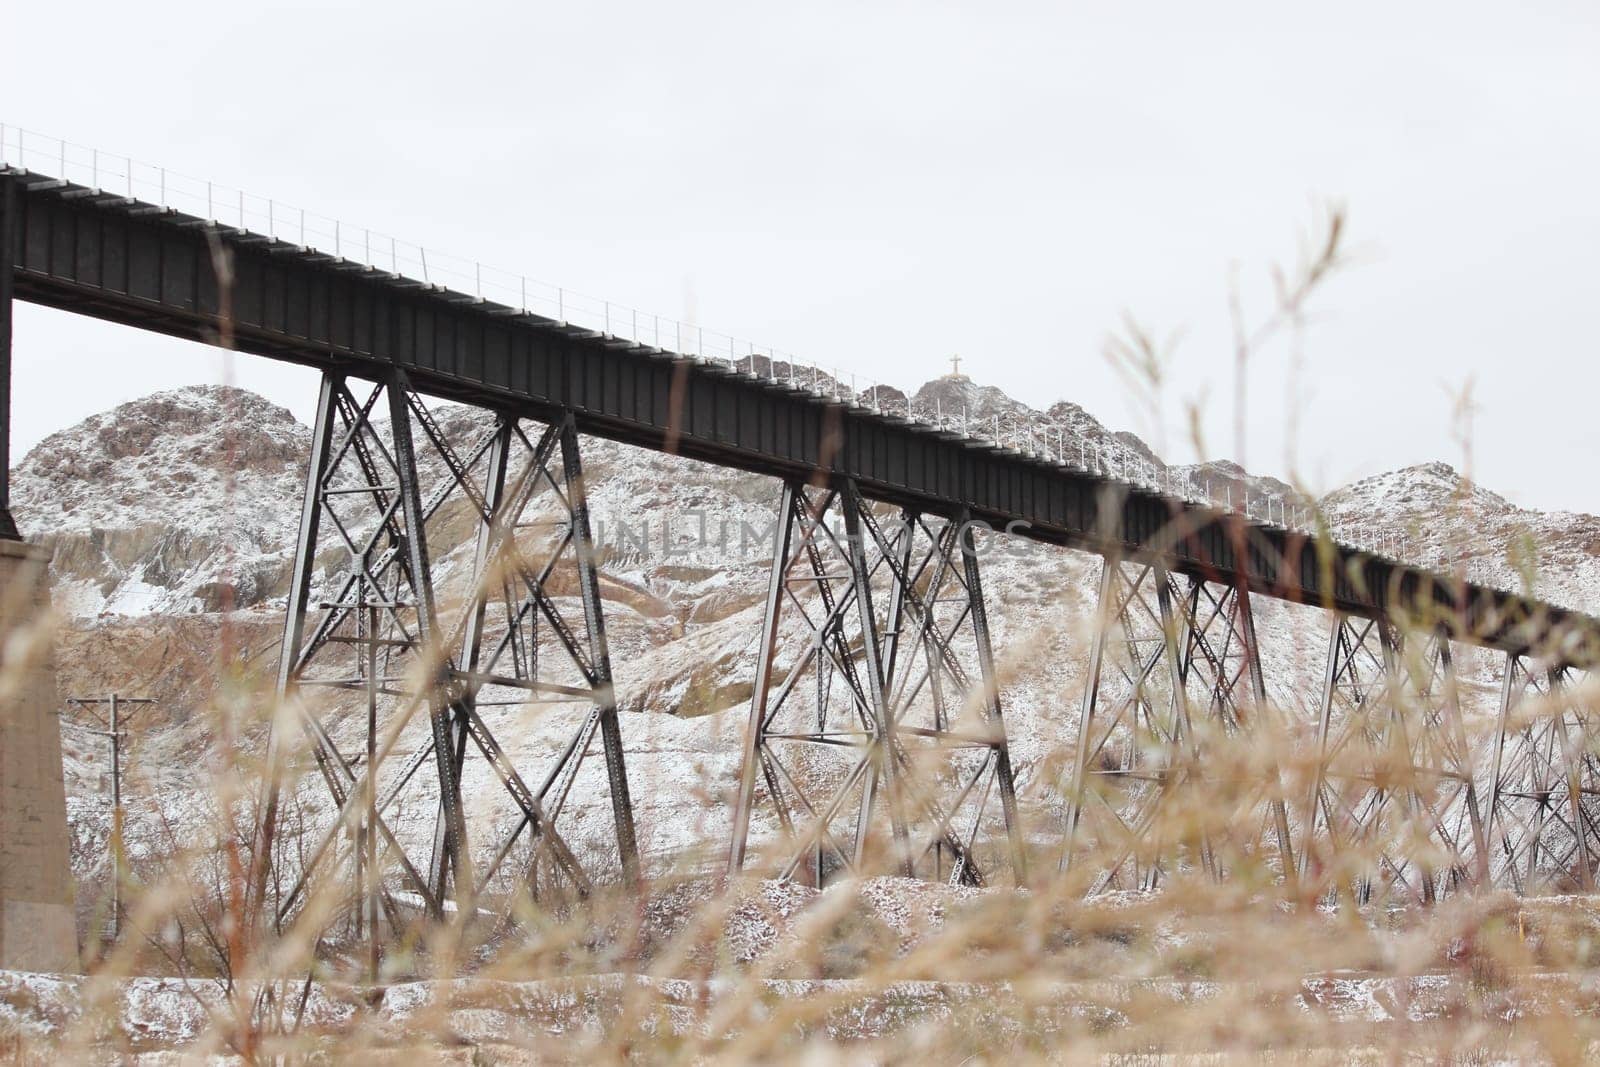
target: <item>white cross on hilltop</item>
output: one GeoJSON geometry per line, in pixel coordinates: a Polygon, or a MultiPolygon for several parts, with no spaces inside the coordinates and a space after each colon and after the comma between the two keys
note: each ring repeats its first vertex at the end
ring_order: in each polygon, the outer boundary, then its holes
{"type": "Polygon", "coordinates": [[[946,376],[948,379],[963,380],[967,377],[960,372],[961,357],[958,355],[953,355],[949,358],[952,365],[952,371],[946,376]]]}

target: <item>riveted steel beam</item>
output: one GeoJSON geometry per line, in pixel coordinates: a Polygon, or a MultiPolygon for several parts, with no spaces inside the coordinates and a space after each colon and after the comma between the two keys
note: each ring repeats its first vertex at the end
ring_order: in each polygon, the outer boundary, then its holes
{"type": "Polygon", "coordinates": [[[937,515],[965,508],[977,519],[1031,539],[1128,557],[1159,556],[1169,571],[1360,616],[1399,615],[1448,628],[1449,638],[1578,665],[1600,662],[1600,621],[1537,601],[1464,583],[1303,533],[1177,499],[1033,455],[990,446],[873,410],[861,397],[796,390],[743,369],[613,339],[379,271],[354,271],[321,255],[119,198],[75,196],[82,188],[36,175],[19,175],[15,291],[21,299],[191,339],[214,341],[223,336],[240,351],[377,378],[398,366],[423,393],[551,422],[571,414],[579,431],[813,485],[832,479],[850,480],[866,498],[937,515]]]}

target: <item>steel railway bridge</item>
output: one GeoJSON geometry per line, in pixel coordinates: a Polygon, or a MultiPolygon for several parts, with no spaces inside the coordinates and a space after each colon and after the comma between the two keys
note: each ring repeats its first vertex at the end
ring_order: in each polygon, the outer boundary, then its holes
{"type": "MultiPolygon", "coordinates": [[[[727,859],[745,867],[755,811],[782,830],[762,861],[785,876],[817,881],[879,861],[910,875],[975,883],[1048,878],[1053,868],[1095,862],[1093,885],[1154,885],[1173,862],[1150,838],[1174,780],[1205,775],[1207,738],[1258,729],[1267,700],[1251,603],[1267,596],[1326,611],[1330,632],[1319,720],[1300,726],[1319,754],[1311,788],[1296,796],[1264,770],[1244,802],[1261,814],[1256,848],[1283,880],[1307,877],[1339,843],[1379,842],[1357,889],[1427,900],[1465,884],[1592,889],[1599,841],[1592,716],[1571,696],[1574,677],[1600,661],[1600,621],[1295,531],[1145,489],[1047,457],[886,412],[836,385],[820,391],[769,359],[742,365],[681,354],[485,300],[316,249],[97,188],[14,168],[0,172],[0,378],[8,393],[14,299],[315,368],[322,376],[277,680],[281,696],[329,686],[363,702],[366,752],[349,752],[306,700],[287,701],[340,820],[317,841],[294,885],[275,887],[271,907],[290,915],[319,869],[354,879],[354,923],[395,923],[402,896],[434,914],[508,876],[585,893],[599,880],[640,878],[639,853],[583,471],[582,438],[595,436],[772,477],[779,487],[776,535],[727,859]],[[975,538],[979,524],[1102,558],[1099,625],[1084,651],[1089,674],[1065,786],[1067,859],[1028,867],[1030,831],[1019,814],[975,538]],[[517,766],[480,711],[489,690],[580,703],[571,738],[540,767],[517,766]],[[1502,656],[1504,688],[1490,753],[1468,750],[1450,650],[1464,643],[1502,656]],[[429,539],[443,515],[467,515],[476,533],[473,582],[454,608],[439,597],[429,539]],[[611,801],[606,865],[568,838],[561,815],[588,755],[611,801]],[[478,762],[508,793],[516,819],[488,848],[462,805],[461,780],[478,762]],[[494,413],[480,440],[453,442],[428,411],[424,395],[494,413]],[[438,810],[430,847],[404,842],[389,814],[408,790],[438,810]],[[385,761],[396,735],[383,724],[415,713],[428,732],[415,756],[385,761]],[[562,521],[534,545],[517,536],[532,508],[554,504],[562,521]],[[1428,848],[1397,846],[1384,827],[1397,814],[1423,821],[1428,848]],[[1081,836],[1124,843],[1085,862],[1070,845],[1081,836]],[[332,553],[342,561],[320,586],[317,560],[332,553]],[[559,650],[562,671],[541,663],[540,648],[559,650]],[[1555,711],[1528,716],[1530,693],[1555,711]]],[[[273,731],[257,853],[259,886],[274,838],[289,728],[273,731]]],[[[1224,878],[1231,860],[1208,839],[1187,860],[1224,878]]],[[[13,538],[5,492],[9,455],[0,464],[0,514],[13,538]]]]}

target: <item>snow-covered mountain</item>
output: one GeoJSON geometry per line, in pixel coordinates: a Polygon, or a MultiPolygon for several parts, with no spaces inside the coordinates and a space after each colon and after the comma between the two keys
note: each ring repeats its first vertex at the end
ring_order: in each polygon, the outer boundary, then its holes
{"type": "MultiPolygon", "coordinates": [[[[289,412],[243,390],[207,386],[160,393],[118,407],[45,439],[13,471],[13,510],[26,536],[55,546],[55,601],[70,620],[59,642],[58,669],[64,694],[138,690],[163,700],[143,721],[153,727],[142,763],[153,790],[175,797],[212,739],[202,711],[220,690],[213,650],[230,643],[271,669],[311,434],[289,412]]],[[[643,847],[659,861],[725,838],[728,809],[722,799],[708,799],[685,818],[685,797],[724,797],[734,782],[758,632],[778,487],[773,480],[609,442],[589,439],[583,452],[594,520],[604,550],[603,591],[619,696],[623,717],[643,847]]],[[[1329,494],[1320,505],[1339,532],[1358,530],[1420,564],[1469,567],[1474,577],[1518,588],[1525,573],[1541,595],[1578,610],[1600,611],[1600,518],[1519,509],[1439,463],[1366,478],[1329,494]]],[[[1079,554],[1009,539],[986,558],[986,585],[1014,761],[1023,789],[1075,733],[1098,560],[1079,554]]],[[[1063,401],[1041,411],[971,380],[947,377],[877,401],[917,417],[996,425],[1009,441],[1033,440],[1035,449],[1199,498],[1247,500],[1260,516],[1306,505],[1290,486],[1223,461],[1169,468],[1137,435],[1113,432],[1077,405],[1063,401]]],[[[1318,688],[1327,620],[1309,609],[1258,600],[1257,614],[1269,691],[1287,708],[1318,688]]],[[[96,738],[68,736],[66,751],[81,874],[97,863],[107,815],[96,738]]],[[[484,711],[512,755],[549,750],[563,725],[557,714],[532,729],[507,706],[484,711]]],[[[446,525],[455,534],[429,538],[446,586],[470,572],[470,524],[446,525]]],[[[1489,658],[1462,655],[1463,701],[1471,714],[1493,705],[1489,658]]],[[[445,406],[436,417],[447,438],[474,441],[489,425],[483,412],[445,406]]],[[[578,799],[599,841],[608,816],[599,791],[578,799]]],[[[415,832],[428,833],[430,812],[418,811],[415,832]]]]}
{"type": "Polygon", "coordinates": [[[57,607],[75,616],[165,614],[219,610],[230,596],[239,607],[282,593],[293,548],[294,522],[311,433],[286,410],[249,391],[218,386],[197,386],[155,394],[120,406],[46,438],[12,472],[12,508],[24,536],[53,546],[54,596],[57,607]]]}
{"type": "MultiPolygon", "coordinates": [[[[12,473],[13,512],[25,536],[53,546],[56,606],[76,618],[193,614],[265,603],[284,594],[311,432],[287,411],[246,390],[196,385],[135,400],[52,435],[32,449],[12,473]]],[[[777,490],[761,477],[597,440],[584,451],[598,534],[611,548],[611,572],[635,580],[637,596],[658,598],[662,617],[714,614],[760,593],[764,545],[753,535],[770,521],[777,490]]],[[[1471,577],[1519,590],[1529,578],[1540,596],[1579,610],[1600,610],[1600,519],[1590,515],[1520,509],[1440,462],[1370,476],[1331,492],[1317,504],[1336,533],[1424,566],[1467,569],[1471,577]]],[[[1252,514],[1273,520],[1311,504],[1280,479],[1254,476],[1227,460],[1169,466],[1135,434],[1112,431],[1069,400],[1039,410],[963,376],[944,376],[908,395],[884,388],[876,401],[886,410],[961,426],[1195,499],[1246,504],[1252,514]]],[[[460,443],[475,438],[487,424],[482,412],[447,406],[438,415],[445,432],[460,443]]]]}
{"type": "Polygon", "coordinates": [[[1325,496],[1320,505],[1330,524],[1342,531],[1365,529],[1379,535],[1406,561],[1451,572],[1462,571],[1474,580],[1518,591],[1528,590],[1553,603],[1592,614],[1600,612],[1600,517],[1563,511],[1545,512],[1517,507],[1494,492],[1470,482],[1448,464],[1433,462],[1360,479],[1325,496]]]}

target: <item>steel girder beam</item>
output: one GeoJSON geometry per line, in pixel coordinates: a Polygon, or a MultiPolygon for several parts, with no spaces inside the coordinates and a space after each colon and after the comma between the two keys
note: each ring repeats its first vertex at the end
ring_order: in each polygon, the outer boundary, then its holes
{"type": "Polygon", "coordinates": [[[328,374],[321,385],[278,675],[281,712],[272,729],[252,884],[280,923],[295,912],[321,881],[344,882],[346,932],[377,942],[380,917],[394,927],[412,902],[438,920],[452,897],[461,914],[474,914],[485,893],[584,896],[600,881],[637,878],[638,859],[577,436],[570,419],[547,426],[535,441],[515,417],[482,413],[447,432],[399,374],[358,394],[342,376],[328,374]],[[290,885],[267,879],[281,807],[280,792],[296,719],[338,816],[307,851],[290,885]],[[578,705],[566,718],[566,741],[531,786],[496,738],[485,706],[525,705],[546,718],[557,704],[578,705]],[[603,754],[616,843],[612,855],[581,854],[564,838],[562,816],[596,736],[603,754]],[[429,524],[462,524],[476,532],[471,578],[439,607],[428,538],[429,524]],[[461,784],[473,774],[496,780],[511,803],[496,833],[478,833],[489,861],[475,873],[461,784]],[[393,828],[394,812],[421,800],[437,811],[432,841],[415,841],[393,828]],[[572,623],[556,589],[578,588],[583,620],[572,623]],[[316,599],[318,558],[336,557],[316,599]],[[361,725],[352,727],[352,700],[359,700],[361,725]],[[388,422],[375,420],[383,400],[388,422]]]}
{"type": "Polygon", "coordinates": [[[823,885],[834,874],[882,869],[953,883],[986,884],[1007,867],[1018,882],[1025,876],[1022,836],[973,532],[964,514],[947,521],[905,512],[886,522],[867,508],[853,484],[818,490],[790,481],[783,488],[730,844],[729,869],[741,870],[749,859],[752,813],[766,806],[777,832],[766,857],[781,875],[823,885]]]}
{"type": "Polygon", "coordinates": [[[1545,668],[1527,658],[1507,654],[1490,782],[1489,836],[1494,852],[1492,871],[1495,882],[1521,893],[1591,891],[1595,888],[1596,859],[1600,856],[1600,716],[1573,692],[1576,672],[1566,668],[1545,668]]]}
{"type": "Polygon", "coordinates": [[[1276,877],[1293,878],[1293,852],[1285,803],[1277,776],[1234,766],[1247,738],[1262,736],[1268,714],[1248,590],[1190,578],[1186,588],[1159,561],[1104,560],[1068,793],[1066,844],[1061,869],[1092,863],[1091,893],[1114,888],[1153,888],[1181,868],[1203,869],[1212,878],[1226,878],[1241,862],[1264,866],[1276,877]],[[1194,818],[1197,805],[1227,813],[1227,818],[1194,818]]]}
{"type": "Polygon", "coordinates": [[[332,371],[380,377],[398,366],[427,394],[543,420],[573,415],[580,431],[775,477],[813,483],[849,478],[873,499],[946,516],[963,507],[995,528],[1014,526],[1020,537],[1107,554],[1162,557],[1171,571],[1249,587],[1254,593],[1360,614],[1439,618],[1455,639],[1585,665],[1600,661],[1600,621],[1537,601],[1457,581],[1330,541],[1143,489],[1050,459],[877,412],[842,388],[819,392],[754,367],[685,356],[563,323],[328,254],[41,175],[13,171],[19,190],[13,263],[18,298],[206,343],[225,335],[238,350],[332,371]]]}
{"type": "Polygon", "coordinates": [[[1440,895],[1482,884],[1488,874],[1484,827],[1458,701],[1458,690],[1449,642],[1442,631],[1409,633],[1393,623],[1335,615],[1331,630],[1317,728],[1317,754],[1304,821],[1308,837],[1302,848],[1302,874],[1327,891],[1352,890],[1358,904],[1374,901],[1433,903],[1440,895]]]}

